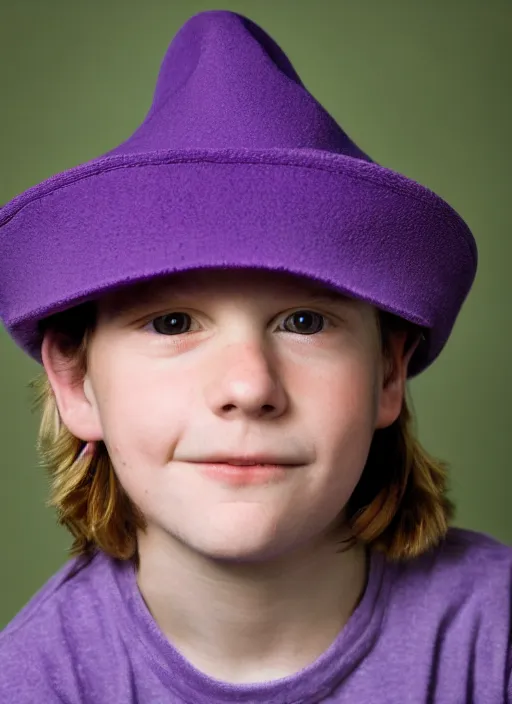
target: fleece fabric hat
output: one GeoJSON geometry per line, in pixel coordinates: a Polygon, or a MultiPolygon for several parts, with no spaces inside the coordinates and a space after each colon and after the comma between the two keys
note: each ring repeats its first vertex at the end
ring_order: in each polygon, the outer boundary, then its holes
{"type": "Polygon", "coordinates": [[[228,11],[206,11],[192,17],[175,36],[164,58],[149,114],[131,137],[107,154],[51,178],[21,194],[0,210],[0,315],[10,335],[30,355],[41,363],[40,320],[123,285],[170,273],[214,267],[267,269],[300,275],[367,302],[425,328],[425,337],[411,359],[410,377],[422,371],[441,353],[476,274],[477,254],[474,240],[466,224],[446,202],[425,187],[373,162],[349,137],[307,90],[283,51],[261,28],[247,18],[228,11]]]}

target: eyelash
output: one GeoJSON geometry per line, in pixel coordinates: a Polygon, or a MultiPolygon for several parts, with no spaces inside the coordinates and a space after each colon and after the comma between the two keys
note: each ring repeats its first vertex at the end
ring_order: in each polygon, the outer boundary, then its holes
{"type": "MultiPolygon", "coordinates": [[[[189,331],[167,335],[156,330],[154,326],[155,321],[161,320],[173,315],[185,315],[192,321],[194,320],[193,316],[183,311],[176,310],[153,318],[146,323],[143,328],[146,332],[155,333],[158,337],[167,338],[178,338],[195,331],[189,331]]],[[[307,308],[300,308],[290,313],[285,317],[284,322],[289,318],[299,313],[305,313],[312,314],[322,319],[323,323],[321,329],[313,333],[304,333],[291,331],[293,334],[310,337],[326,331],[325,322],[327,322],[327,328],[333,327],[334,324],[330,318],[324,314],[307,308]]],[[[289,331],[281,330],[285,332],[291,332],[289,331]]]]}

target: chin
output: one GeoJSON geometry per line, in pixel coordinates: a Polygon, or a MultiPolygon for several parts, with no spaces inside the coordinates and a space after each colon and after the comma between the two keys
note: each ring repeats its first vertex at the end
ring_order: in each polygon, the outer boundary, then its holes
{"type": "MultiPolygon", "coordinates": [[[[271,561],[280,557],[283,553],[283,548],[279,549],[277,546],[265,545],[247,545],[243,546],[223,545],[218,545],[198,546],[194,549],[204,557],[217,562],[239,564],[253,564],[271,561]]],[[[193,550],[195,546],[190,546],[193,550]]]]}
{"type": "MultiPolygon", "coordinates": [[[[290,522],[290,512],[282,507],[265,505],[261,502],[228,502],[191,513],[177,517],[175,513],[172,522],[160,520],[160,535],[168,536],[164,540],[168,540],[172,551],[172,544],[177,542],[185,549],[208,559],[231,562],[261,562],[275,559],[293,553],[315,536],[304,536],[304,526],[298,526],[294,521],[290,522]]],[[[319,526],[310,525],[309,528],[314,534],[319,526]]]]}
{"type": "Polygon", "coordinates": [[[222,562],[251,563],[262,562],[278,558],[282,555],[293,551],[295,546],[288,544],[288,541],[279,540],[275,532],[266,535],[261,532],[248,531],[245,534],[239,530],[230,533],[219,533],[214,531],[193,535],[181,533],[180,538],[183,545],[197,554],[209,559],[222,562]]]}

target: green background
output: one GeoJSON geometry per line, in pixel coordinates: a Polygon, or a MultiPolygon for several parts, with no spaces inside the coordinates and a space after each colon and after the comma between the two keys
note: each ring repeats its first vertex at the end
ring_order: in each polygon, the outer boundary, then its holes
{"type": "MultiPolygon", "coordinates": [[[[221,4],[196,0],[88,0],[3,0],[0,9],[0,203],[45,178],[108,151],[130,135],[146,115],[162,56],[175,33],[190,16],[205,9],[229,9],[245,14],[258,23],[284,48],[306,85],[362,149],[378,161],[432,188],[460,212],[477,238],[480,255],[479,274],[446,349],[434,366],[411,384],[420,437],[429,450],[450,462],[453,494],[458,506],[457,524],[486,532],[512,544],[509,399],[512,392],[510,357],[511,331],[511,214],[510,161],[512,34],[512,2],[456,0],[360,1],[226,0],[221,4]]],[[[55,525],[54,514],[45,507],[46,481],[35,454],[37,418],[31,411],[31,397],[27,385],[40,368],[18,350],[2,329],[0,336],[1,539],[0,626],[4,625],[65,560],[69,537],[55,525]]]]}

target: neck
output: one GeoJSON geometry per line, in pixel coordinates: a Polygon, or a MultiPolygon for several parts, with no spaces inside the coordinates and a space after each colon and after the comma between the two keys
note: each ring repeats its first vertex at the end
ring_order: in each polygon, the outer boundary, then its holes
{"type": "Polygon", "coordinates": [[[139,540],[140,561],[137,579],[140,591],[151,613],[164,634],[190,663],[206,674],[224,681],[235,683],[266,681],[291,675],[315,661],[333,642],[359,602],[365,587],[367,575],[366,552],[360,544],[341,554],[339,545],[333,542],[303,548],[292,555],[266,562],[248,563],[221,562],[198,554],[176,540],[170,543],[169,536],[144,535],[139,540]]]}

